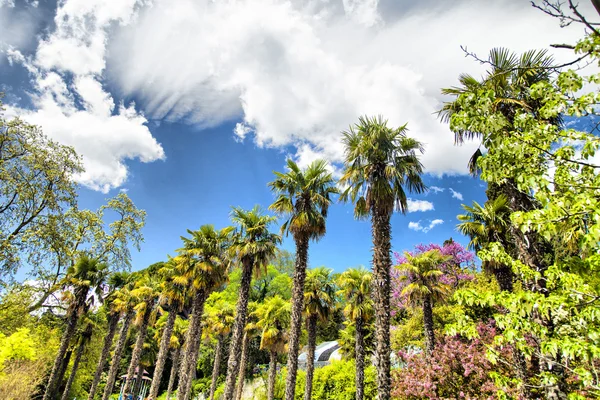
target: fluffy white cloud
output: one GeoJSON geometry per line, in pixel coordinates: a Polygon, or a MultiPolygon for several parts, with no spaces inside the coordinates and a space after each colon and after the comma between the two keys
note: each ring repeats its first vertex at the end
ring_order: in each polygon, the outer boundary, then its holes
{"type": "Polygon", "coordinates": [[[483,68],[464,56],[459,46],[464,45],[484,56],[492,46],[507,46],[519,51],[546,46],[552,42],[573,41],[572,31],[559,29],[556,21],[531,8],[528,2],[503,0],[492,2],[413,2],[393,0],[345,0],[338,2],[315,0],[237,0],[216,2],[208,0],[157,0],[140,11],[136,23],[118,29],[109,42],[108,74],[127,96],[136,96],[152,118],[187,121],[200,126],[211,126],[229,120],[242,118],[234,133],[241,139],[252,136],[259,146],[296,146],[298,160],[319,156],[338,163],[343,158],[339,132],[362,115],[384,114],[393,127],[408,122],[409,133],[424,142],[426,150],[423,160],[428,172],[436,175],[466,173],[467,161],[478,145],[473,142],[454,148],[453,136],[434,114],[441,102],[440,88],[454,85],[460,72],[470,71],[477,75],[483,68]]]}
{"type": "Polygon", "coordinates": [[[414,200],[409,198],[408,200],[407,198],[408,211],[409,213],[414,212],[422,212],[434,210],[434,206],[431,202],[423,200],[414,200]]]}
{"type": "Polygon", "coordinates": [[[12,113],[18,114],[31,123],[41,126],[46,134],[59,142],[73,146],[83,158],[85,172],[76,178],[82,183],[93,189],[106,192],[123,184],[127,177],[126,159],[133,159],[148,162],[164,158],[163,149],[154,138],[146,125],[147,121],[143,114],[137,112],[134,104],[116,106],[111,94],[106,91],[100,81],[105,64],[105,47],[108,27],[113,23],[128,23],[134,15],[136,0],[131,0],[107,3],[99,0],[68,0],[59,4],[55,19],[56,28],[49,36],[40,42],[34,57],[27,58],[17,51],[8,51],[12,61],[22,63],[30,72],[34,89],[31,95],[34,110],[19,109],[12,106],[12,113]]]}
{"type": "Polygon", "coordinates": [[[462,193],[456,191],[452,188],[449,188],[450,193],[451,191],[452,198],[455,198],[461,201],[463,201],[463,197],[462,193]]]}
{"type": "Polygon", "coordinates": [[[430,185],[429,190],[435,194],[442,192],[444,192],[445,188],[443,188],[435,186],[431,186],[430,185]]]}
{"type": "Polygon", "coordinates": [[[420,221],[416,222],[409,222],[408,227],[409,229],[426,233],[432,229],[436,226],[442,224],[444,221],[441,219],[433,219],[435,220],[430,220],[430,221],[429,225],[423,226],[420,221]]]}

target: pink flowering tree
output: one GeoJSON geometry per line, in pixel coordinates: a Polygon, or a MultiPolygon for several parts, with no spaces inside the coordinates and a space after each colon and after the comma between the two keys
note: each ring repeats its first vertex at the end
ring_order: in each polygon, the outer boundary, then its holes
{"type": "MultiPolygon", "coordinates": [[[[461,282],[474,279],[474,262],[475,256],[473,252],[467,250],[460,244],[451,240],[446,242],[441,246],[437,244],[420,244],[415,246],[415,250],[407,253],[413,256],[435,249],[439,250],[443,256],[450,256],[449,261],[439,266],[443,274],[439,279],[440,282],[448,285],[453,288],[457,288],[461,282]]],[[[402,295],[402,291],[406,285],[410,283],[410,279],[400,279],[402,273],[394,266],[391,273],[392,277],[391,293],[392,301],[392,314],[395,314],[400,308],[406,308],[405,299],[402,295]]],[[[404,255],[394,251],[395,266],[400,265],[406,262],[404,255]]]]}

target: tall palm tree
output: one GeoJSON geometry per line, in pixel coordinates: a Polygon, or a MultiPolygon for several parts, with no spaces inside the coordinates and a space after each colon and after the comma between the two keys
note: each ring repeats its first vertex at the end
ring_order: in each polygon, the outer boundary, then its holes
{"type": "Polygon", "coordinates": [[[182,309],[186,301],[188,291],[187,286],[188,281],[186,277],[180,274],[176,266],[176,261],[171,259],[158,271],[162,278],[160,302],[168,308],[168,315],[162,331],[162,336],[160,340],[159,350],[152,381],[148,397],[149,400],[155,400],[157,396],[166,360],[170,349],[172,332],[174,328],[177,315],[182,309]]]}
{"type": "Polygon", "coordinates": [[[121,311],[117,302],[115,302],[118,298],[119,290],[128,284],[131,278],[131,274],[124,272],[118,272],[110,275],[108,279],[108,292],[102,300],[107,313],[107,333],[104,339],[103,346],[88,396],[88,400],[93,400],[103,371],[117,330],[119,320],[121,316],[121,311]]]}
{"type": "Polygon", "coordinates": [[[248,317],[246,326],[244,330],[242,350],[240,361],[240,369],[238,374],[238,378],[235,395],[235,400],[241,400],[246,373],[246,365],[248,358],[249,343],[252,338],[257,336],[259,333],[255,325],[256,321],[256,317],[254,313],[258,306],[258,302],[250,302],[248,306],[248,317]]]}
{"type": "Polygon", "coordinates": [[[317,333],[317,322],[326,322],[330,316],[335,305],[335,296],[336,288],[331,274],[332,270],[324,267],[319,267],[308,271],[305,283],[304,296],[304,304],[308,336],[307,364],[306,371],[306,378],[304,400],[310,400],[312,393],[312,385],[314,370],[314,363],[317,333]]]}
{"type": "Polygon", "coordinates": [[[136,323],[138,327],[138,331],[135,344],[132,353],[123,390],[124,395],[126,396],[132,393],[134,379],[136,378],[135,374],[141,369],[140,362],[149,324],[155,315],[155,304],[159,295],[159,288],[160,282],[157,277],[144,271],[140,280],[138,280],[135,288],[131,293],[136,299],[137,304],[134,308],[136,312],[136,323]]]}
{"type": "MultiPolygon", "coordinates": [[[[504,195],[500,195],[494,199],[489,200],[482,206],[474,201],[472,206],[463,205],[463,209],[467,212],[457,217],[460,222],[457,226],[458,230],[463,234],[471,238],[468,248],[478,252],[491,243],[498,242],[506,248],[510,250],[510,244],[507,239],[510,213],[507,200],[504,195]]],[[[494,275],[501,290],[504,291],[512,292],[514,275],[510,266],[495,260],[482,261],[482,266],[484,270],[494,275]]]]}
{"type": "Polygon", "coordinates": [[[416,153],[423,152],[422,144],[406,135],[406,125],[394,129],[387,126],[387,121],[380,117],[376,118],[360,117],[359,122],[343,133],[343,141],[345,148],[344,170],[340,183],[347,186],[341,197],[344,201],[350,200],[355,206],[354,213],[357,218],[371,217],[373,242],[373,270],[376,323],[376,339],[378,400],[389,400],[391,387],[390,340],[390,309],[391,228],[390,219],[395,209],[405,213],[408,207],[406,188],[409,192],[421,193],[425,191],[426,187],[421,178],[423,167],[416,153]]]}
{"type": "Polygon", "coordinates": [[[402,290],[401,294],[407,298],[408,303],[414,306],[421,305],[423,312],[423,317],[426,348],[426,354],[431,355],[435,346],[435,340],[433,318],[433,303],[445,300],[450,291],[450,287],[446,284],[440,282],[439,278],[443,273],[439,266],[451,260],[452,256],[443,255],[438,249],[433,249],[416,255],[405,252],[406,262],[397,267],[402,272],[401,279],[406,280],[410,283],[402,290]]]}
{"type": "Polygon", "coordinates": [[[134,308],[136,303],[135,301],[135,297],[132,292],[134,284],[132,280],[123,288],[117,292],[116,297],[114,301],[115,307],[123,316],[122,324],[119,333],[119,337],[115,346],[107,378],[107,380],[102,397],[102,400],[108,400],[112,393],[117,376],[123,351],[125,347],[126,342],[130,326],[135,314],[134,308]]]}
{"type": "Polygon", "coordinates": [[[188,279],[188,286],[192,291],[192,310],[188,329],[186,334],[184,355],[180,367],[177,395],[177,400],[188,400],[191,392],[192,375],[196,366],[202,330],[201,323],[205,301],[212,291],[219,287],[226,281],[230,264],[229,249],[232,239],[232,228],[228,227],[217,231],[212,225],[202,225],[198,231],[189,231],[191,238],[182,238],[185,246],[178,250],[179,254],[176,258],[177,267],[182,275],[188,279]]]}
{"type": "Polygon", "coordinates": [[[75,378],[85,349],[87,345],[91,340],[93,332],[94,326],[94,322],[89,318],[85,318],[89,320],[85,324],[79,336],[79,342],[69,377],[67,381],[62,395],[61,400],[68,400],[70,391],[75,378]]]}
{"type": "Polygon", "coordinates": [[[235,317],[235,308],[231,303],[219,297],[205,312],[205,317],[207,329],[204,331],[207,339],[215,338],[217,342],[215,350],[215,357],[213,365],[213,370],[209,395],[209,399],[213,400],[217,384],[217,380],[219,375],[221,361],[224,343],[227,336],[231,331],[235,317]]]}
{"type": "Polygon", "coordinates": [[[302,319],[304,292],[304,286],[308,261],[308,250],[310,240],[318,240],[326,234],[326,219],[332,196],[338,193],[335,180],[327,168],[327,163],[322,160],[315,161],[302,171],[294,161],[288,158],[287,165],[288,171],[284,173],[275,172],[276,179],[268,184],[277,197],[270,209],[283,216],[287,219],[282,226],[282,233],[291,233],[294,239],[296,247],[296,261],[292,292],[292,316],[288,357],[285,400],[294,400],[302,319]]]}
{"type": "Polygon", "coordinates": [[[366,325],[371,322],[373,315],[373,301],[371,297],[372,285],[372,274],[362,267],[358,269],[351,268],[345,271],[340,275],[338,284],[340,288],[340,292],[343,296],[346,302],[344,312],[354,326],[355,334],[355,341],[354,354],[356,362],[355,382],[356,386],[356,400],[363,400],[364,396],[364,379],[365,357],[366,352],[365,347],[365,343],[366,325]]]}
{"type": "Polygon", "coordinates": [[[224,399],[233,399],[235,384],[239,369],[240,351],[242,347],[243,334],[246,323],[252,276],[253,272],[263,270],[267,264],[275,255],[277,251],[277,246],[281,240],[280,236],[269,231],[270,225],[276,221],[274,217],[263,214],[257,205],[251,211],[246,211],[239,208],[233,208],[231,219],[238,226],[232,250],[236,252],[236,258],[241,262],[242,272],[234,325],[230,346],[224,394],[224,399]]]}
{"type": "Polygon", "coordinates": [[[259,305],[254,314],[257,320],[254,326],[261,331],[261,339],[260,348],[268,350],[270,358],[268,377],[267,400],[274,400],[274,391],[277,366],[277,355],[285,351],[288,335],[287,329],[290,323],[290,318],[291,310],[290,303],[279,296],[274,296],[259,305]]]}
{"type": "Polygon", "coordinates": [[[86,301],[90,291],[100,292],[102,284],[106,278],[108,269],[106,265],[93,258],[83,255],[74,265],[68,269],[67,274],[63,282],[64,287],[72,290],[66,320],[66,328],[63,334],[57,355],[54,362],[46,388],[44,395],[43,400],[51,400],[55,397],[59,379],[60,371],[63,370],[63,364],[68,347],[75,333],[80,316],[84,311],[86,305],[86,301]]]}

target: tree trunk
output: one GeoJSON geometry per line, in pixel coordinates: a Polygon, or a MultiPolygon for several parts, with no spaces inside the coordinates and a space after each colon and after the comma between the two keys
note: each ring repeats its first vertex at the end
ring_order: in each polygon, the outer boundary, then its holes
{"type": "Polygon", "coordinates": [[[103,347],[90,389],[88,397],[88,400],[93,400],[103,371],[111,348],[116,331],[120,315],[117,313],[110,313],[108,319],[108,331],[106,336],[104,340],[103,347]]]}
{"type": "Polygon", "coordinates": [[[513,273],[511,268],[505,265],[500,265],[494,268],[494,275],[497,281],[501,291],[513,292],[513,273]]]}
{"type": "Polygon", "coordinates": [[[69,348],[62,363],[61,370],[60,369],[59,375],[57,379],[58,385],[55,392],[59,392],[60,386],[63,381],[64,381],[64,377],[68,368],[69,363],[72,356],[73,350],[72,348],[69,348]]]}
{"type": "Polygon", "coordinates": [[[235,400],[241,400],[244,386],[245,378],[246,366],[248,355],[249,336],[246,330],[244,333],[243,341],[242,354],[240,364],[240,369],[238,375],[238,381],[236,391],[235,400]]]}
{"type": "Polygon", "coordinates": [[[304,295],[304,287],[306,276],[306,271],[308,260],[308,252],[309,242],[308,237],[299,236],[294,238],[296,243],[296,261],[294,279],[292,293],[292,304],[291,317],[290,336],[287,366],[287,372],[285,394],[285,400],[294,400],[295,394],[296,379],[298,364],[298,357],[300,340],[302,323],[302,315],[304,295]]]}
{"type": "Polygon", "coordinates": [[[68,379],[64,390],[62,395],[61,400],[68,400],[68,395],[75,378],[84,350],[87,340],[83,337],[81,337],[81,341],[77,349],[76,354],[72,368],[71,372],[68,379]]]}
{"type": "Polygon", "coordinates": [[[170,400],[170,398],[173,388],[179,365],[180,358],[181,346],[176,349],[172,350],[172,364],[170,376],[167,391],[166,400],[170,400]]]}
{"type": "Polygon", "coordinates": [[[242,259],[242,274],[237,305],[236,306],[236,313],[230,346],[225,387],[223,398],[225,400],[232,400],[234,395],[235,383],[239,370],[240,350],[241,352],[243,335],[245,330],[252,274],[254,267],[254,260],[246,258],[242,259]]]}
{"type": "Polygon", "coordinates": [[[270,354],[270,361],[269,368],[268,381],[267,400],[274,400],[274,393],[276,376],[277,368],[277,355],[275,351],[271,349],[270,354]]]}
{"type": "Polygon", "coordinates": [[[139,329],[134,349],[133,350],[128,370],[123,392],[125,396],[131,393],[132,386],[132,382],[140,361],[143,349],[143,345],[146,338],[147,330],[150,319],[154,306],[153,302],[148,302],[145,309],[139,329]]]}
{"type": "Polygon", "coordinates": [[[423,300],[423,318],[425,335],[426,353],[428,357],[431,357],[435,346],[435,337],[434,330],[433,315],[431,297],[427,294],[423,300]]]}
{"type": "Polygon", "coordinates": [[[316,346],[317,326],[317,315],[310,315],[307,319],[308,345],[307,357],[306,376],[304,400],[310,400],[312,393],[312,387],[314,371],[315,351],[316,346]]]}
{"type": "Polygon", "coordinates": [[[58,378],[59,378],[66,352],[68,347],[75,332],[78,320],[79,320],[79,313],[85,302],[88,290],[80,288],[76,291],[75,304],[67,319],[67,325],[62,337],[60,346],[51,371],[44,395],[43,400],[51,400],[54,398],[57,387],[60,383],[58,378]]]}
{"type": "Polygon", "coordinates": [[[133,385],[133,389],[132,393],[134,399],[137,399],[141,392],[141,389],[143,381],[144,371],[144,367],[142,364],[138,363],[137,371],[135,379],[133,385]]]}
{"type": "Polygon", "coordinates": [[[390,215],[384,210],[374,206],[372,210],[373,260],[374,305],[376,320],[376,347],[378,400],[390,400],[391,390],[390,337],[390,297],[391,237],[390,215]]]}
{"type": "Polygon", "coordinates": [[[211,383],[209,399],[214,400],[214,394],[215,392],[220,369],[221,354],[222,350],[224,337],[220,334],[217,341],[217,346],[215,352],[215,358],[213,366],[212,379],[211,383]]]}
{"type": "Polygon", "coordinates": [[[161,340],[152,382],[148,398],[150,400],[155,400],[158,395],[158,392],[166,360],[168,355],[171,337],[177,315],[174,309],[169,312],[168,317],[161,340]]]}
{"type": "Polygon", "coordinates": [[[128,311],[124,318],[122,327],[119,334],[119,338],[115,348],[110,367],[105,388],[103,393],[102,400],[108,400],[113,390],[119,367],[122,354],[126,341],[129,329],[133,316],[133,311],[128,311]]]}
{"type": "Polygon", "coordinates": [[[364,396],[364,378],[365,358],[364,335],[364,330],[362,317],[355,320],[355,369],[356,367],[355,376],[355,381],[356,389],[355,400],[363,400],[364,396]]]}
{"type": "Polygon", "coordinates": [[[188,400],[190,395],[192,379],[192,374],[196,366],[201,336],[201,320],[207,293],[203,290],[198,290],[194,297],[190,322],[185,341],[185,349],[180,368],[177,395],[177,400],[188,400]]]}

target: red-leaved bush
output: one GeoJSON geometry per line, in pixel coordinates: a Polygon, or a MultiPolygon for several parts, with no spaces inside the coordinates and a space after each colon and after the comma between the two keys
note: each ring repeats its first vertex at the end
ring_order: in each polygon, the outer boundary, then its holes
{"type": "MultiPolygon", "coordinates": [[[[489,373],[499,369],[501,365],[493,365],[486,357],[486,344],[491,344],[496,331],[492,324],[487,325],[482,324],[478,327],[480,339],[468,340],[459,336],[441,336],[429,360],[423,352],[419,354],[398,352],[403,367],[393,372],[392,390],[394,398],[401,399],[493,399],[497,389],[489,373]]],[[[509,348],[499,350],[504,358],[511,359],[511,352],[509,348]]]]}

